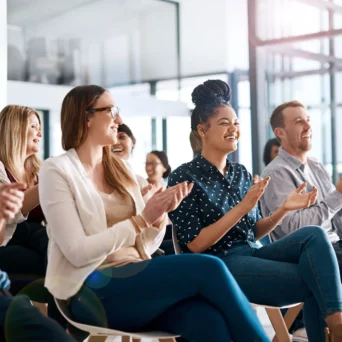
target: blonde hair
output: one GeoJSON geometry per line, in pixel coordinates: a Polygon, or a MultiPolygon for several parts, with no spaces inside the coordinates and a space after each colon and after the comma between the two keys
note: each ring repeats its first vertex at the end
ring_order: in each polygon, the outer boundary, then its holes
{"type": "MultiPolygon", "coordinates": [[[[72,148],[76,149],[86,140],[88,133],[88,129],[87,120],[92,114],[87,111],[89,110],[106,90],[100,86],[92,85],[88,85],[84,86],[78,86],[74,88],[67,94],[62,103],[61,116],[62,142],[62,146],[64,150],[68,150],[72,148]]],[[[128,196],[127,186],[134,186],[135,183],[122,161],[110,151],[111,146],[105,146],[103,149],[103,157],[102,162],[104,170],[105,181],[112,187],[122,196],[128,196]]]]}
{"type": "Polygon", "coordinates": [[[40,168],[41,161],[36,153],[26,158],[27,142],[27,136],[29,125],[29,118],[32,114],[36,115],[40,124],[42,123],[38,112],[31,108],[17,105],[7,105],[0,113],[0,135],[2,142],[0,145],[0,160],[13,176],[20,182],[26,182],[31,185],[36,179],[40,168]],[[25,175],[19,174],[23,166],[25,170],[25,175]]]}

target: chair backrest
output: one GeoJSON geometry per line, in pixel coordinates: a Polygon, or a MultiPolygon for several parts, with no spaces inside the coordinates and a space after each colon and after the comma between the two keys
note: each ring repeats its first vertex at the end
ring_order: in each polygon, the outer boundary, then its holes
{"type": "Polygon", "coordinates": [[[174,225],[172,225],[172,238],[175,254],[181,254],[182,251],[177,238],[177,234],[176,229],[174,225]]]}

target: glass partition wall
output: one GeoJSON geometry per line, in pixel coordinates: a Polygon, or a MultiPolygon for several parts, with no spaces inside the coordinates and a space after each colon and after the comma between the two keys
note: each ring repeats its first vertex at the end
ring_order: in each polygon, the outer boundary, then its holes
{"type": "Polygon", "coordinates": [[[337,90],[341,82],[342,50],[341,42],[342,32],[342,2],[334,1],[290,0],[248,0],[249,30],[250,50],[250,83],[252,116],[253,166],[259,173],[263,167],[261,160],[261,148],[268,138],[273,136],[269,123],[269,118],[274,108],[285,101],[298,100],[305,104],[312,119],[313,141],[312,156],[320,160],[335,180],[342,171],[342,157],[341,138],[337,130],[341,125],[342,105],[341,96],[337,90]]]}

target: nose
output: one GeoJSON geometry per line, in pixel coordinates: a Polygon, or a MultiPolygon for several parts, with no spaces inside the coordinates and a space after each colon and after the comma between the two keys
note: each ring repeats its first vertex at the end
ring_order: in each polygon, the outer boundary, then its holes
{"type": "Polygon", "coordinates": [[[115,123],[119,125],[123,124],[123,121],[119,113],[114,120],[115,123]]]}
{"type": "Polygon", "coordinates": [[[233,124],[234,125],[230,125],[228,129],[229,132],[237,132],[237,126],[233,124]]]}
{"type": "Polygon", "coordinates": [[[306,121],[305,127],[307,130],[311,129],[311,123],[308,121],[306,121]]]}
{"type": "Polygon", "coordinates": [[[39,133],[38,134],[37,133],[38,137],[42,137],[42,135],[43,135],[41,130],[37,132],[39,133]]]}

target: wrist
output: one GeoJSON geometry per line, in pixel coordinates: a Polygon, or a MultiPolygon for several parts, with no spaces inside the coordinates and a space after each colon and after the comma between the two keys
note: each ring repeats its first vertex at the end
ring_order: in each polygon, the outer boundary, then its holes
{"type": "Polygon", "coordinates": [[[286,215],[291,211],[287,209],[286,208],[286,201],[279,207],[278,211],[279,213],[285,216],[286,215]]]}
{"type": "Polygon", "coordinates": [[[238,203],[235,207],[242,216],[246,215],[252,208],[249,207],[243,199],[242,201],[238,203]]]}

